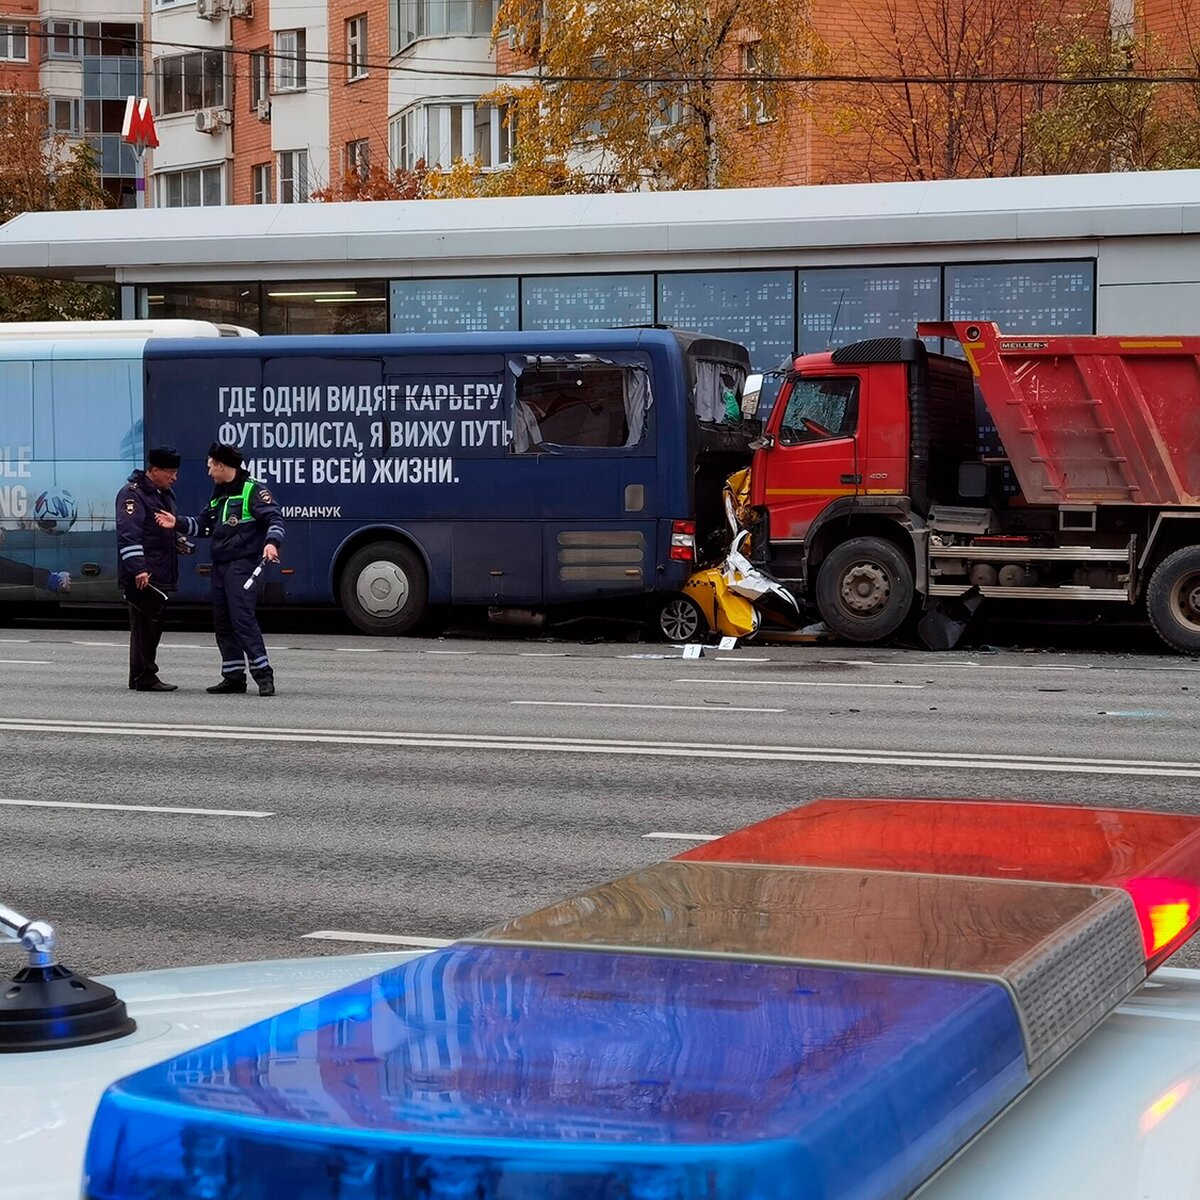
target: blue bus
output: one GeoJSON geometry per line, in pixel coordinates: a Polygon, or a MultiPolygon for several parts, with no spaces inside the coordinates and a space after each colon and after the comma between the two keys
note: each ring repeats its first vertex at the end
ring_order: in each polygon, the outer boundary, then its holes
{"type": "MultiPolygon", "coordinates": [[[[434,605],[476,605],[512,612],[647,597],[677,632],[681,587],[695,567],[697,548],[715,550],[725,530],[720,483],[749,461],[754,422],[741,419],[737,406],[750,365],[746,349],[728,341],[659,327],[567,332],[315,337],[42,336],[0,339],[0,599],[116,602],[113,496],[147,445],[174,444],[186,459],[177,488],[181,510],[199,512],[210,490],[202,464],[210,441],[227,441],[241,447],[252,475],[275,489],[289,527],[283,567],[272,571],[262,597],[267,604],[339,604],[361,631],[403,634],[434,605]]],[[[180,599],[199,602],[207,596],[207,547],[203,542],[181,571],[180,599]]]]}

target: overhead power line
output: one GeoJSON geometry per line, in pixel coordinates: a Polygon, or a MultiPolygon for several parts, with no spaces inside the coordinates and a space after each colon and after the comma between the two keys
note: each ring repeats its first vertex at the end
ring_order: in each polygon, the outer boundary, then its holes
{"type": "MultiPolygon", "coordinates": [[[[1050,86],[1073,87],[1125,85],[1200,85],[1200,66],[1166,68],[1161,72],[1125,72],[1082,76],[1039,73],[1011,73],[989,74],[828,72],[772,73],[718,72],[707,74],[654,73],[643,75],[598,72],[583,74],[520,73],[504,74],[492,71],[407,66],[390,60],[356,60],[359,68],[420,77],[472,79],[504,84],[534,81],[544,84],[589,84],[667,85],[698,84],[761,86],[765,84],[903,86],[1050,86]]],[[[268,50],[271,56],[331,67],[351,67],[350,59],[331,55],[295,55],[279,53],[268,47],[227,47],[161,39],[106,37],[106,41],[192,52],[205,52],[246,57],[268,50]]],[[[29,30],[26,35],[32,40],[66,36],[43,30],[29,30]]]]}

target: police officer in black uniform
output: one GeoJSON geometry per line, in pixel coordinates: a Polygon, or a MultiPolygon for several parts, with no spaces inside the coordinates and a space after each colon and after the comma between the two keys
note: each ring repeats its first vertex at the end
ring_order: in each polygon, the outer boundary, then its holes
{"type": "Polygon", "coordinates": [[[131,630],[129,688],[138,691],[168,692],[177,687],[159,680],[156,656],[162,632],[165,606],[149,587],[165,593],[174,589],[178,579],[176,535],[155,520],[157,513],[175,513],[175,498],[172,489],[182,459],[172,447],[159,447],[148,452],[146,470],[135,470],[116,497],[116,521],[118,537],[118,578],[128,600],[131,630]]]}
{"type": "Polygon", "coordinates": [[[261,561],[277,562],[284,537],[284,526],[279,506],[269,488],[251,478],[242,467],[243,457],[236,447],[216,442],[209,448],[208,473],[215,485],[208,507],[196,518],[162,515],[157,519],[164,528],[182,527],[184,534],[211,537],[212,581],[215,635],[222,659],[222,682],[206,689],[211,694],[246,693],[246,663],[263,697],[275,695],[274,677],[256,615],[257,587],[244,588],[261,561]]]}

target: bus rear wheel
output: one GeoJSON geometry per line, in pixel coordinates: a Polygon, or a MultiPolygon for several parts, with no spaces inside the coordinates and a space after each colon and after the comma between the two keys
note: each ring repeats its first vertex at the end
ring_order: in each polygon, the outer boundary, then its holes
{"type": "Polygon", "coordinates": [[[420,622],[427,609],[428,583],[426,570],[418,555],[408,547],[397,542],[380,541],[366,544],[351,555],[341,574],[339,590],[341,605],[355,626],[365,633],[377,635],[401,635],[420,622]]]}
{"type": "Polygon", "coordinates": [[[866,643],[881,641],[895,633],[909,616],[914,602],[914,584],[912,567],[900,549],[885,539],[874,537],[858,537],[836,546],[822,562],[817,578],[815,593],[819,613],[830,629],[847,640],[866,643]]]}

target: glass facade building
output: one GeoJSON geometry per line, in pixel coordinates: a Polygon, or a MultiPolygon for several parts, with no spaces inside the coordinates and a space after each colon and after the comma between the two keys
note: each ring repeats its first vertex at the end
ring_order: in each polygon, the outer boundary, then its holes
{"type": "Polygon", "coordinates": [[[918,320],[991,319],[1013,333],[1091,333],[1095,327],[1095,262],[1090,259],[832,268],[412,279],[402,280],[300,281],[141,288],[142,317],[200,317],[246,325],[263,333],[432,332],[609,327],[657,323],[724,336],[748,346],[755,370],[772,371],[794,351],[813,352],[872,337],[911,334],[918,320]]]}

